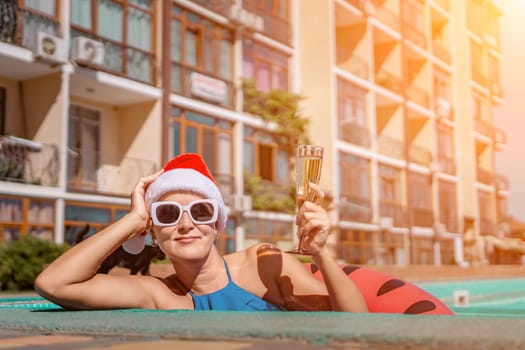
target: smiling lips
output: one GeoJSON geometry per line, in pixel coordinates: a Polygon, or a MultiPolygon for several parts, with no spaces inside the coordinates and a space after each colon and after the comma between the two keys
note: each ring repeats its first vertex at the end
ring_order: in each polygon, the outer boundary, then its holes
{"type": "Polygon", "coordinates": [[[187,236],[182,237],[178,237],[174,240],[180,243],[188,244],[193,242],[199,239],[200,239],[200,237],[194,236],[187,236]]]}

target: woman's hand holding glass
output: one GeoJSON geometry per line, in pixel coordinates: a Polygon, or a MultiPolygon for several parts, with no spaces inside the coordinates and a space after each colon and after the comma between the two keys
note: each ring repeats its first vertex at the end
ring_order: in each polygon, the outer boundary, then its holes
{"type": "Polygon", "coordinates": [[[312,201],[306,201],[302,202],[299,209],[296,217],[297,233],[299,240],[302,240],[302,248],[305,253],[314,256],[320,253],[324,250],[328,236],[330,232],[331,222],[330,218],[326,210],[321,205],[325,196],[319,186],[314,183],[310,183],[310,189],[314,194],[312,201]]]}

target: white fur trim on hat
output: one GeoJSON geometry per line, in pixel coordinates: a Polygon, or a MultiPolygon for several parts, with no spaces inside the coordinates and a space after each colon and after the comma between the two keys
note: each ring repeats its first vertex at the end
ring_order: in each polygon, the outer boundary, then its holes
{"type": "Polygon", "coordinates": [[[150,211],[152,203],[158,200],[164,195],[170,192],[184,190],[193,192],[207,198],[217,200],[219,212],[218,214],[217,227],[219,233],[223,231],[226,227],[227,219],[226,207],[224,203],[223,198],[216,184],[209,178],[196,170],[188,168],[179,168],[167,171],[161,174],[148,188],[145,196],[146,206],[150,211]]]}

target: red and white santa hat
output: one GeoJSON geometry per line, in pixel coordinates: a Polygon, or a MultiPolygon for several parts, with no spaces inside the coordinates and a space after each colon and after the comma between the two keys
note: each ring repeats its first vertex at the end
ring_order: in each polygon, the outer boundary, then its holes
{"type": "MultiPolygon", "coordinates": [[[[219,233],[225,230],[227,219],[226,207],[218,186],[201,156],[193,153],[187,153],[175,157],[165,164],[163,168],[163,172],[147,189],[145,196],[146,208],[150,210],[152,203],[156,201],[165,194],[174,191],[190,191],[209,199],[216,199],[218,204],[218,213],[217,228],[219,233]]],[[[138,254],[143,250],[145,239],[145,235],[138,236],[133,242],[133,238],[124,243],[123,247],[127,251],[133,254],[138,254]]]]}

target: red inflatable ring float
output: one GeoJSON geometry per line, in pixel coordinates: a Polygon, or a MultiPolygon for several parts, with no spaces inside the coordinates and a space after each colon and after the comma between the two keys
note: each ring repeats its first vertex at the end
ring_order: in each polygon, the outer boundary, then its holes
{"type": "MultiPolygon", "coordinates": [[[[454,315],[453,311],[441,301],[437,298],[414,284],[388,275],[377,271],[358,266],[350,265],[341,265],[342,269],[355,284],[362,294],[368,307],[369,312],[376,313],[387,313],[437,315],[454,315]]],[[[312,263],[304,263],[305,267],[316,277],[322,280],[322,274],[316,265],[312,263]]]]}

